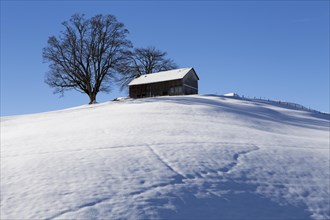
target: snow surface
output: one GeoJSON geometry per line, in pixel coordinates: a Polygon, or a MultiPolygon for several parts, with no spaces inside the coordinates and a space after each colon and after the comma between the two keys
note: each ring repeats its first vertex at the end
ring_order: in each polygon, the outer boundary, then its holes
{"type": "Polygon", "coordinates": [[[239,95],[235,93],[231,92],[230,93],[226,93],[222,96],[229,97],[239,97],[239,95]]]}
{"type": "Polygon", "coordinates": [[[167,81],[180,79],[184,78],[184,76],[193,68],[182,68],[180,69],[176,69],[167,71],[157,72],[159,73],[148,74],[142,75],[137,78],[133,79],[128,85],[130,86],[132,85],[136,85],[152,83],[167,81]]]}
{"type": "Polygon", "coordinates": [[[222,97],[193,95],[189,96],[164,97],[128,100],[90,105],[59,111],[1,118],[1,219],[71,219],[75,218],[96,219],[180,219],[184,218],[211,219],[330,219],[329,126],[329,115],[287,108],[276,105],[222,97]]]}

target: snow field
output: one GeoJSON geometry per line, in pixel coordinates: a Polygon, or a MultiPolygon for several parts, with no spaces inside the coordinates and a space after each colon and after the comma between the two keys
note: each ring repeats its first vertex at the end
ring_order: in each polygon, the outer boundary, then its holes
{"type": "Polygon", "coordinates": [[[330,196],[329,149],[329,116],[303,111],[284,108],[265,103],[257,103],[221,97],[193,96],[163,97],[105,103],[46,113],[1,118],[1,219],[68,219],[77,218],[100,219],[176,219],[180,218],[267,219],[330,219],[329,200],[330,196]]]}

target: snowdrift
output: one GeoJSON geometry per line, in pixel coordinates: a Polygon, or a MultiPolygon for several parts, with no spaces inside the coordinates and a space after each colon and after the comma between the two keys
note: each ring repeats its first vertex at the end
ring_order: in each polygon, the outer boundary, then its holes
{"type": "Polygon", "coordinates": [[[261,103],[224,97],[195,95],[191,96],[163,97],[110,102],[52,112],[1,118],[1,219],[168,219],[329,219],[330,178],[329,167],[329,115],[283,107],[269,103],[261,103]]]}

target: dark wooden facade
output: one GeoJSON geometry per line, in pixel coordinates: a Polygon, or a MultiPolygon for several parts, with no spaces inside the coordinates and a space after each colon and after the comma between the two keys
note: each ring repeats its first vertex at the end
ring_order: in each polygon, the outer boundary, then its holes
{"type": "Polygon", "coordinates": [[[193,68],[181,79],[171,80],[153,83],[134,85],[129,86],[129,96],[132,98],[139,98],[159,96],[174,95],[183,95],[198,94],[198,81],[199,79],[193,68]]]}

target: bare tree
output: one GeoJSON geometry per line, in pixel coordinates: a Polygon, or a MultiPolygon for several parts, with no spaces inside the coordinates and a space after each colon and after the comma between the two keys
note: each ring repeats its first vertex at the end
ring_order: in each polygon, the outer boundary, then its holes
{"type": "Polygon", "coordinates": [[[68,22],[63,22],[64,30],[59,37],[51,36],[48,40],[48,45],[43,50],[43,57],[45,62],[49,62],[50,71],[46,75],[45,82],[50,86],[55,88],[54,93],[63,93],[68,90],[75,90],[88,95],[90,100],[89,104],[95,103],[98,92],[110,92],[110,81],[119,70],[127,61],[127,51],[132,47],[131,42],[126,39],[128,32],[123,23],[118,22],[115,16],[109,15],[98,15],[86,20],[85,15],[74,14],[68,22]]]}
{"type": "Polygon", "coordinates": [[[137,48],[133,51],[127,52],[128,62],[121,68],[121,72],[118,81],[122,89],[126,88],[129,82],[135,78],[141,75],[147,74],[174,69],[178,67],[172,59],[166,58],[167,53],[159,50],[154,47],[149,47],[147,48],[137,48]]]}

